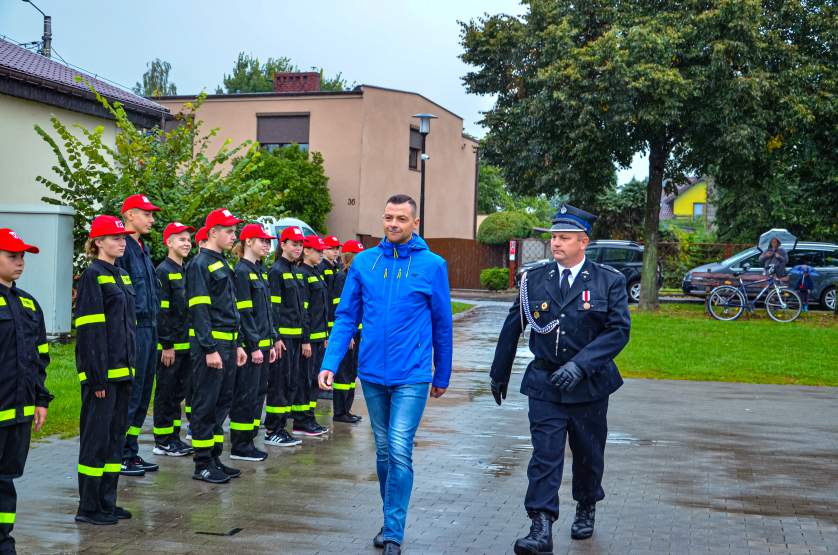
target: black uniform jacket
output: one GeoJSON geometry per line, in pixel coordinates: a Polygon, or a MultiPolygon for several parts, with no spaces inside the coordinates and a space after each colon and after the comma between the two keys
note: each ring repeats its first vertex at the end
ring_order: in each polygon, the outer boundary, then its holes
{"type": "MultiPolygon", "coordinates": [[[[548,334],[540,334],[531,329],[529,347],[536,358],[528,367],[521,384],[521,392],[530,397],[560,403],[583,403],[605,398],[620,387],[623,381],[613,360],[628,342],[630,325],[625,278],[621,273],[609,267],[587,260],[579,271],[565,299],[560,296],[560,274],[557,264],[549,263],[529,271],[527,277],[529,312],[538,326],[545,326],[555,320],[559,320],[559,326],[548,334]],[[585,378],[571,392],[562,392],[548,381],[549,375],[568,361],[574,361],[584,372],[585,378]]],[[[508,383],[519,338],[527,324],[519,296],[514,303],[502,328],[491,369],[491,377],[495,382],[508,383]]]]}
{"type": "Polygon", "coordinates": [[[117,259],[116,265],[126,271],[130,277],[134,288],[137,326],[151,326],[156,325],[159,308],[159,289],[160,285],[157,280],[157,276],[151,259],[149,250],[145,243],[140,243],[131,236],[126,236],[126,248],[123,256],[117,259]]]}
{"type": "Polygon", "coordinates": [[[52,398],[45,386],[46,370],[49,363],[49,346],[46,339],[44,317],[41,308],[32,296],[20,289],[14,283],[10,288],[0,283],[0,428],[31,420],[36,406],[47,407],[52,398]]]}
{"type": "Polygon", "coordinates": [[[249,354],[258,350],[270,349],[278,337],[273,321],[268,275],[262,264],[255,264],[245,259],[240,259],[235,268],[236,298],[241,320],[241,332],[240,343],[249,354]]]}
{"type": "Polygon", "coordinates": [[[136,327],[135,304],[135,293],[131,278],[126,271],[114,265],[97,259],[82,274],[78,283],[74,325],[76,329],[76,364],[81,384],[87,383],[95,390],[104,389],[106,381],[133,381],[135,358],[135,333],[136,327]]]}
{"type": "Polygon", "coordinates": [[[333,327],[337,305],[339,304],[341,291],[345,277],[341,280],[340,276],[344,274],[340,264],[333,264],[324,258],[317,267],[317,270],[323,278],[327,286],[328,296],[327,295],[328,313],[327,320],[329,330],[333,327]],[[337,284],[340,279],[341,283],[337,284]]]}
{"type": "Polygon", "coordinates": [[[218,351],[219,341],[232,342],[237,341],[240,321],[236,303],[234,272],[223,254],[202,247],[198,254],[189,264],[187,270],[187,289],[188,307],[192,328],[189,335],[194,334],[196,341],[205,354],[218,351]]]}
{"type": "Polygon", "coordinates": [[[320,342],[325,341],[328,335],[328,310],[329,298],[328,287],[324,279],[315,268],[302,263],[299,268],[302,273],[304,285],[304,306],[309,314],[310,326],[308,337],[303,337],[304,342],[320,342]]]}
{"type": "Polygon", "coordinates": [[[158,339],[161,349],[174,349],[178,351],[189,351],[189,318],[186,293],[186,270],[172,259],[167,257],[156,269],[157,278],[161,284],[160,293],[160,311],[158,317],[158,339]]]}
{"type": "Polygon", "coordinates": [[[279,255],[269,271],[268,278],[270,287],[271,301],[273,309],[273,321],[280,338],[307,339],[309,332],[309,318],[308,313],[304,306],[305,300],[305,285],[302,280],[303,276],[298,266],[279,255]]]}

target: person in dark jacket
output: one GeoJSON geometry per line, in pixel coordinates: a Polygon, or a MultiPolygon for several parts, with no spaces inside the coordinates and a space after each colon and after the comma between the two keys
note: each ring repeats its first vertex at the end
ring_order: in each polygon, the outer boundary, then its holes
{"type": "Polygon", "coordinates": [[[333,327],[335,314],[340,295],[340,291],[335,292],[335,284],[343,270],[343,266],[341,260],[341,243],[337,236],[331,235],[323,236],[324,249],[321,262],[316,268],[325,281],[329,295],[327,299],[328,303],[328,316],[327,325],[330,330],[333,327]]]}
{"type": "Polygon", "coordinates": [[[780,239],[773,236],[769,243],[769,248],[758,257],[767,273],[772,268],[776,277],[784,277],[786,274],[786,266],[788,262],[788,255],[785,249],[782,249],[780,239]]]}
{"type": "MultiPolygon", "coordinates": [[[[361,421],[362,417],[351,413],[355,395],[358,364],[358,353],[360,349],[360,324],[359,330],[350,342],[349,350],[341,362],[338,371],[335,375],[333,383],[333,421],[354,424],[361,421]]],[[[332,293],[339,302],[347,274],[352,264],[355,255],[363,251],[365,247],[357,240],[348,240],[341,246],[343,267],[341,272],[336,273],[332,288],[332,293]]],[[[340,306],[338,302],[335,306],[340,306]]]]}
{"type": "Polygon", "coordinates": [[[136,350],[137,356],[134,382],[128,409],[129,426],[122,456],[123,476],[142,476],[145,472],[158,471],[159,465],[144,460],[139,454],[138,438],[146,417],[152,393],[157,363],[157,317],[159,310],[159,286],[155,269],[151,259],[149,248],[141,237],[149,233],[154,223],[154,212],[159,210],[145,195],[137,194],[125,198],[121,209],[125,227],[130,233],[126,243],[125,253],[117,261],[117,266],[125,270],[131,278],[136,298],[137,329],[136,336],[136,350]]]}
{"type": "Polygon", "coordinates": [[[193,479],[214,483],[226,483],[241,474],[240,470],[225,465],[219,460],[223,450],[223,425],[230,411],[238,366],[244,365],[248,357],[238,344],[240,321],[236,305],[235,284],[233,269],[224,256],[224,252],[232,248],[236,238],[236,225],[241,222],[226,209],[222,208],[213,211],[207,216],[205,226],[208,232],[207,243],[190,263],[187,272],[187,297],[192,328],[190,332],[190,352],[194,385],[193,391],[191,424],[195,467],[193,479]]]}
{"type": "Polygon", "coordinates": [[[81,404],[78,474],[80,501],[75,521],[98,525],[116,524],[119,519],[131,518],[131,513],[117,505],[117,484],[122,468],[121,457],[128,421],[128,407],[134,375],[136,353],[135,335],[136,331],[135,292],[132,280],[126,271],[116,266],[116,260],[126,252],[126,236],[131,233],[118,218],[102,215],[93,220],[85,251],[92,261],[78,281],[74,324],[76,329],[76,365],[81,386],[81,404]]]}
{"type": "Polygon", "coordinates": [[[266,403],[265,444],[271,446],[290,447],[301,444],[301,440],[291,436],[286,429],[288,417],[308,411],[308,403],[304,406],[306,378],[301,360],[302,338],[308,335],[308,314],[304,307],[304,287],[296,265],[302,254],[304,237],[301,228],[292,226],[284,229],[281,234],[276,259],[271,267],[268,275],[273,311],[273,321],[279,336],[275,343],[276,359],[269,369],[268,387],[266,403]]]}
{"type": "Polygon", "coordinates": [[[15,285],[25,269],[25,252],[36,254],[40,251],[36,246],[27,244],[11,229],[3,227],[0,231],[0,554],[12,554],[16,552],[14,539],[11,535],[15,522],[17,495],[13,480],[22,476],[28,453],[33,424],[36,432],[40,430],[46,422],[48,406],[53,397],[45,386],[46,370],[50,360],[42,309],[34,297],[15,285]]]}
{"type": "MultiPolygon", "coordinates": [[[[185,415],[188,421],[191,416],[192,409],[191,404],[193,385],[192,373],[190,367],[189,378],[186,384],[185,394],[184,409],[185,415]]],[[[200,252],[200,249],[206,245],[207,237],[207,231],[205,227],[200,227],[195,234],[195,241],[197,244],[197,251],[200,252]]],[[[191,425],[187,430],[186,440],[187,439],[191,441],[191,425]]],[[[190,259],[186,264],[184,268],[187,274],[189,265],[192,259],[190,259]]]]}
{"type": "Polygon", "coordinates": [[[562,479],[566,442],[573,453],[573,498],[578,503],[570,537],[578,541],[593,535],[596,503],[604,498],[602,483],[607,426],[608,397],[624,383],[613,360],[629,341],[630,323],[625,278],[618,270],[586,260],[585,252],[595,215],[564,204],[553,218],[551,248],[555,262],[543,264],[522,275],[519,297],[513,304],[500,333],[490,374],[492,392],[498,406],[505,397],[520,335],[528,324],[531,328],[529,347],[536,358],[529,364],[520,386],[521,393],[529,397],[529,418],[533,450],[527,473],[529,482],[524,505],[532,523],[529,534],[515,542],[514,551],[517,555],[552,553],[552,524],[559,516],[558,492],[562,479]]]}
{"type": "Polygon", "coordinates": [[[276,354],[274,344],[278,336],[273,322],[268,275],[261,262],[270,251],[272,236],[265,232],[260,224],[248,224],[241,230],[239,243],[234,247],[233,253],[240,259],[235,268],[236,298],[241,320],[240,342],[247,354],[247,362],[237,373],[230,416],[231,459],[251,461],[264,461],[269,454],[255,447],[254,442],[261,422],[262,410],[265,398],[269,365],[275,362],[276,354]]]}
{"type": "Polygon", "coordinates": [[[173,221],[164,228],[163,239],[168,249],[168,256],[156,269],[157,279],[161,283],[160,298],[160,310],[158,318],[158,347],[159,357],[153,408],[155,446],[152,454],[180,457],[192,454],[193,449],[180,440],[181,418],[181,403],[184,399],[187,385],[191,373],[188,336],[189,322],[186,295],[186,282],[183,264],[192,247],[190,232],[195,228],[173,221]]]}

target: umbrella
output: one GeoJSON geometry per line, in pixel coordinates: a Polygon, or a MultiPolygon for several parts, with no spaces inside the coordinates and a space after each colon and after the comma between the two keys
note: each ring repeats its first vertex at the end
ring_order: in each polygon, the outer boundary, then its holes
{"type": "Polygon", "coordinates": [[[765,232],[760,235],[757,247],[762,252],[768,249],[772,239],[776,237],[781,242],[781,247],[788,251],[793,250],[797,243],[797,238],[786,229],[776,228],[765,232]]]}

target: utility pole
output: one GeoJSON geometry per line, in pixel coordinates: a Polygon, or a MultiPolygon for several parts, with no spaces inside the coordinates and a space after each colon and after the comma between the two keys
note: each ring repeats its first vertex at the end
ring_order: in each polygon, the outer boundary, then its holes
{"type": "Polygon", "coordinates": [[[43,22],[44,27],[41,45],[39,53],[47,58],[51,58],[51,43],[52,39],[51,24],[51,16],[46,15],[32,0],[22,0],[23,2],[28,3],[34,7],[38,12],[42,14],[44,23],[43,22]]]}

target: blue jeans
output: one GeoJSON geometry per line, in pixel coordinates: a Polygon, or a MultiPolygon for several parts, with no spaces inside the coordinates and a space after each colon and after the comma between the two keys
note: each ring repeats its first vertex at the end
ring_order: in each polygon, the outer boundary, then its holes
{"type": "Polygon", "coordinates": [[[383,504],[384,522],[383,536],[386,541],[391,541],[401,544],[403,539],[406,516],[413,484],[412,452],[414,436],[418,428],[429,393],[429,383],[423,383],[394,386],[384,386],[362,380],[362,386],[376,445],[376,467],[383,504]]]}

